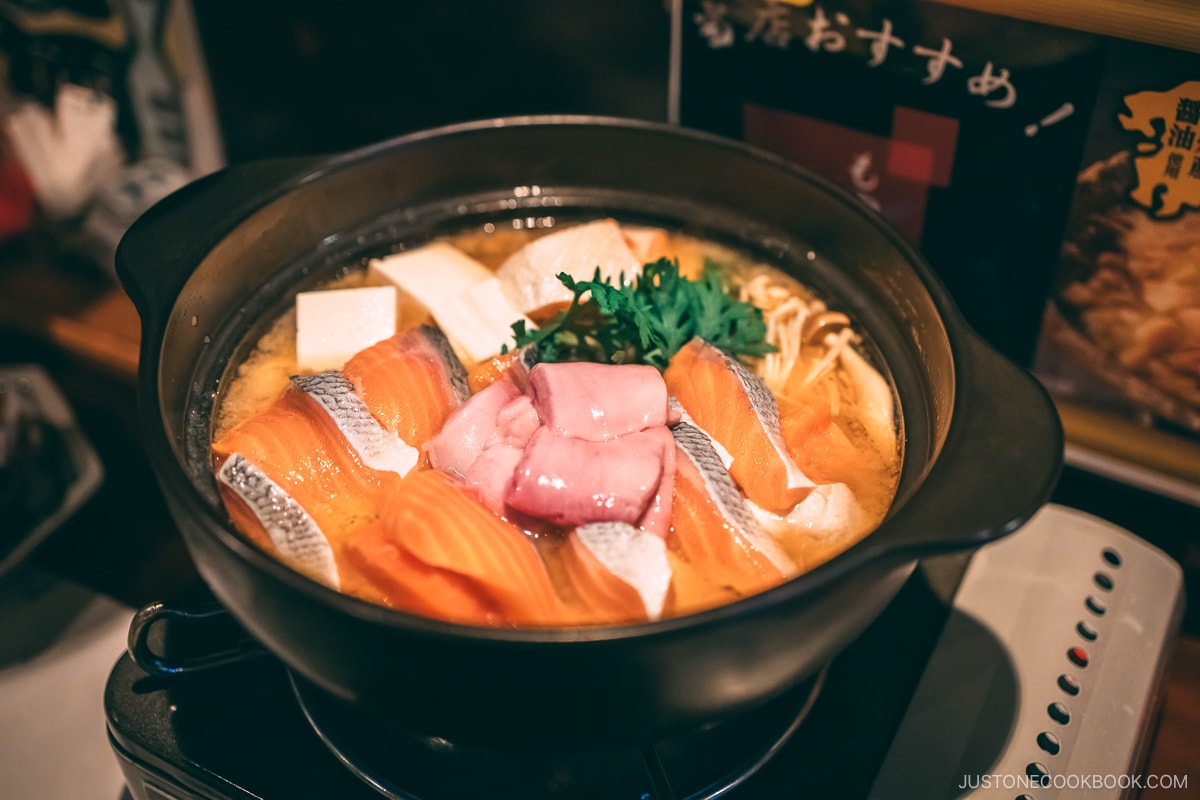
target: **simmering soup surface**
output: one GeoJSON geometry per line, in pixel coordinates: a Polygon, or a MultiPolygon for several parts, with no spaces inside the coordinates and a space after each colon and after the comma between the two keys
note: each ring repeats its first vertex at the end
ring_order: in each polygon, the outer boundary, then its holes
{"type": "Polygon", "coordinates": [[[315,580],[371,602],[464,624],[533,627],[628,623],[692,613],[763,591],[832,558],[877,527],[892,501],[900,473],[902,428],[890,382],[871,364],[861,330],[790,276],[731,249],[675,232],[601,219],[525,230],[489,225],[379,259],[297,299],[225,378],[214,418],[212,456],[222,498],[235,526],[258,546],[315,580]]]}

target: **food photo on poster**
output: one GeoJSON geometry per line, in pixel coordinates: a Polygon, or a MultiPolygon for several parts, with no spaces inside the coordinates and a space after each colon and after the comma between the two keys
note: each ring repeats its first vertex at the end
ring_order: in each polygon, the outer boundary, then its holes
{"type": "Polygon", "coordinates": [[[1195,136],[1200,120],[1200,83],[1195,80],[1200,61],[1177,57],[1169,58],[1149,47],[1127,44],[1112,49],[1111,65],[1103,77],[1064,238],[1061,266],[1047,310],[1035,369],[1079,419],[1082,442],[1094,455],[1110,447],[1115,457],[1161,474],[1182,492],[1196,480],[1200,453],[1200,354],[1200,263],[1197,259],[1200,230],[1200,159],[1195,136]],[[1102,413],[1110,423],[1106,434],[1101,432],[1102,413]]]}

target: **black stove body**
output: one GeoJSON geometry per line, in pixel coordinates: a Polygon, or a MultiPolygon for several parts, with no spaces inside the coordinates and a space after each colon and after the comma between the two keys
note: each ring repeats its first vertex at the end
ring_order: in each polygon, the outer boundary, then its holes
{"type": "Polygon", "coordinates": [[[748,800],[805,796],[829,798],[972,797],[1000,788],[999,796],[1043,799],[1067,795],[1084,775],[1112,774],[1115,798],[1136,777],[1157,712],[1162,669],[1182,616],[1182,577],[1178,564],[1123,529],[1071,509],[1050,505],[1017,533],[974,554],[922,562],[894,601],[865,633],[816,676],[761,710],[645,749],[605,752],[530,751],[515,743],[511,752],[487,751],[409,734],[350,710],[265,657],[172,678],[151,677],[125,654],[110,675],[105,698],[109,736],[135,800],[228,800],[318,797],[345,800],[569,799],[656,800],[748,800]]]}

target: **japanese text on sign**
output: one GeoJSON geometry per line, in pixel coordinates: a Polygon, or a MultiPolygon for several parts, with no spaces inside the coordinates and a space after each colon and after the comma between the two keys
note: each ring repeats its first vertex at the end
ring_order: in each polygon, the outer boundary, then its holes
{"type": "MultiPolygon", "coordinates": [[[[746,26],[742,41],[786,50],[798,44],[812,52],[840,53],[847,51],[850,40],[865,43],[867,56],[865,65],[870,68],[880,67],[894,57],[914,56],[924,61],[925,74],[920,83],[926,85],[936,84],[961,71],[962,85],[968,93],[979,98],[988,108],[1007,109],[1017,104],[1018,92],[1009,69],[991,60],[969,66],[954,51],[954,41],[943,36],[939,42],[910,41],[908,36],[895,30],[893,21],[885,17],[873,26],[859,26],[844,12],[829,14],[820,3],[801,11],[794,3],[768,1],[751,9],[749,19],[738,19],[746,26]]],[[[692,18],[700,35],[712,49],[732,47],[738,40],[738,32],[729,3],[704,0],[692,18]]],[[[1075,111],[1073,104],[1065,103],[1056,112],[1025,128],[1027,135],[1032,136],[1041,128],[1062,120],[1075,111]]]]}
{"type": "Polygon", "coordinates": [[[1142,134],[1143,139],[1135,146],[1134,162],[1138,184],[1130,192],[1131,199],[1158,217],[1171,217],[1181,212],[1184,206],[1200,208],[1200,149],[1197,145],[1197,129],[1200,125],[1200,80],[1181,84],[1170,91],[1143,91],[1123,97],[1129,113],[1120,115],[1119,120],[1124,129],[1142,134]]]}

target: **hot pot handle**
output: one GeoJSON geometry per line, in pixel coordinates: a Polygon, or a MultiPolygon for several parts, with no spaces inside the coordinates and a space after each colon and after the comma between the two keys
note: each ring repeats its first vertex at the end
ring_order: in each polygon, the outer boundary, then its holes
{"type": "Polygon", "coordinates": [[[267,654],[266,650],[237,624],[227,610],[216,604],[193,611],[170,607],[161,602],[153,602],[139,609],[131,622],[127,642],[128,652],[136,664],[149,674],[164,677],[190,673],[239,662],[267,654]],[[173,635],[191,645],[186,653],[171,653],[166,645],[163,652],[156,651],[150,641],[153,628],[161,622],[163,627],[163,642],[169,642],[173,635]]]}
{"type": "Polygon", "coordinates": [[[1049,500],[1063,466],[1063,431],[1055,405],[1043,386],[1029,373],[1004,357],[972,332],[965,338],[968,349],[959,366],[959,395],[955,400],[953,420],[943,449],[919,490],[894,516],[887,526],[893,530],[888,543],[897,555],[917,557],[978,546],[1017,530],[1049,500]]]}
{"type": "Polygon", "coordinates": [[[322,160],[313,156],[258,161],[229,167],[199,178],[164,198],[141,215],[126,232],[119,243],[116,255],[116,271],[123,287],[144,319],[171,307],[198,257],[209,250],[251,212],[314,176],[322,160]]]}

